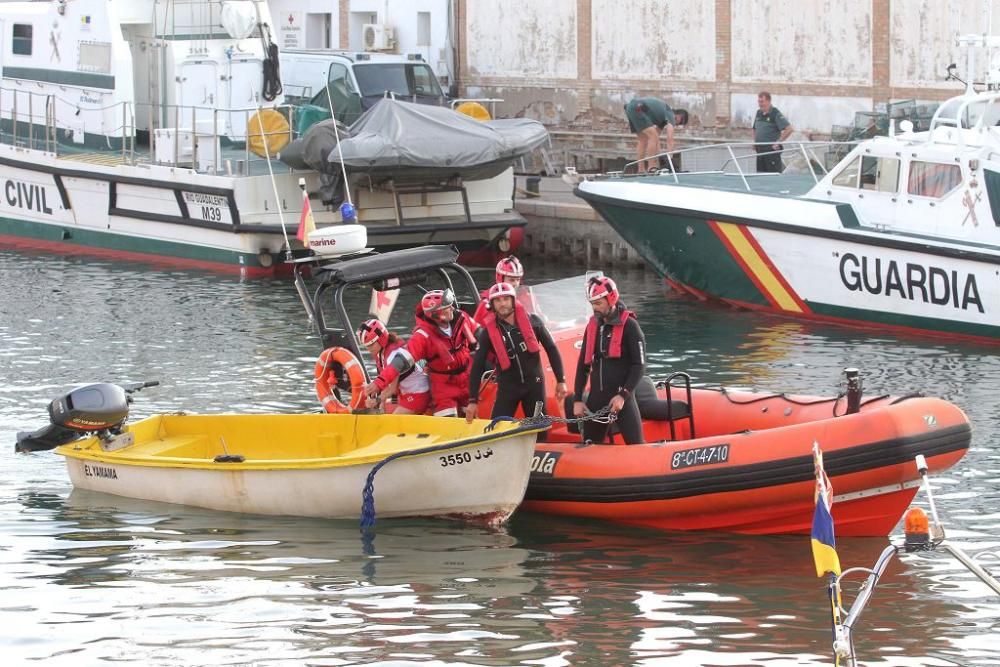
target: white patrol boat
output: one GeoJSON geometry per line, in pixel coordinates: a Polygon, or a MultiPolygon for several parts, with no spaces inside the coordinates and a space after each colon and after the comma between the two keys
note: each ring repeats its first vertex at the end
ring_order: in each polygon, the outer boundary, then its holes
{"type": "Polygon", "coordinates": [[[699,296],[717,299],[739,306],[799,317],[889,329],[901,329],[1000,341],[1000,92],[968,93],[940,105],[927,131],[914,132],[906,120],[888,136],[863,140],[826,174],[817,144],[802,144],[785,150],[786,163],[797,154],[802,173],[750,174],[738,168],[739,159],[730,160],[731,171],[675,173],[663,170],[652,176],[607,176],[579,183],[576,193],[591,204],[670,284],[699,296]]]}
{"type": "MultiPolygon", "coordinates": [[[[136,259],[164,258],[190,265],[227,266],[251,275],[274,272],[289,254],[306,252],[295,233],[307,200],[319,229],[343,222],[338,202],[325,202],[318,195],[322,176],[313,170],[290,167],[274,158],[295,134],[297,109],[284,102],[268,4],[261,0],[40,0],[0,4],[0,244],[70,249],[136,259]],[[298,183],[304,177],[308,200],[298,183]]],[[[513,249],[525,222],[512,208],[513,176],[510,169],[488,178],[454,177],[400,190],[378,183],[349,193],[359,222],[367,228],[368,245],[381,249],[423,245],[431,240],[454,244],[464,251],[488,253],[513,249]]]]}

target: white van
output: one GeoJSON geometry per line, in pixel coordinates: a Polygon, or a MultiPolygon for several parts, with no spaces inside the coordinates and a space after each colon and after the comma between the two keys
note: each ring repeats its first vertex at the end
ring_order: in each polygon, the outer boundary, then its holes
{"type": "Polygon", "coordinates": [[[442,106],[447,104],[447,99],[433,71],[419,54],[400,55],[376,53],[324,50],[287,50],[280,53],[280,70],[286,100],[293,104],[311,104],[329,109],[332,105],[335,116],[344,123],[350,124],[362,113],[382,98],[388,96],[408,101],[442,106]]]}

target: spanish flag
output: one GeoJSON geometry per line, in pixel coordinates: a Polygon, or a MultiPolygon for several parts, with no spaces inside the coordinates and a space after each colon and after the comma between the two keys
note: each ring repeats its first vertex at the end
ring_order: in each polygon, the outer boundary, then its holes
{"type": "Polygon", "coordinates": [[[307,243],[308,234],[315,231],[316,227],[311,209],[309,195],[303,187],[303,204],[296,238],[304,244],[307,243]]]}
{"type": "Polygon", "coordinates": [[[832,503],[832,489],[828,478],[823,467],[822,453],[818,444],[814,442],[813,450],[816,478],[815,509],[811,533],[812,549],[818,578],[827,573],[840,574],[841,568],[835,545],[834,524],[830,510],[832,503]]]}

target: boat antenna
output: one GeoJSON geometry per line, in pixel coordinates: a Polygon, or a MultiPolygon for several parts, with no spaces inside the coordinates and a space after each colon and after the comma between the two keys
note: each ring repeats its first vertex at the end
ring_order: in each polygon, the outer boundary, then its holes
{"type": "MultiPolygon", "coordinates": [[[[265,154],[265,158],[268,168],[269,175],[275,199],[275,203],[285,243],[286,257],[286,261],[291,262],[294,258],[291,248],[282,208],[281,200],[278,191],[271,161],[268,143],[268,139],[269,135],[265,133],[262,121],[262,108],[258,103],[256,115],[257,123],[261,136],[265,154]]],[[[252,93],[255,99],[259,99],[255,88],[251,82],[252,93]]],[[[249,143],[249,127],[247,140],[249,143]]]]}
{"type": "Polygon", "coordinates": [[[346,199],[345,206],[341,205],[341,215],[344,222],[351,220],[356,220],[356,210],[353,204],[350,192],[350,188],[345,164],[344,164],[337,120],[332,99],[329,82],[327,81],[325,88],[327,98],[333,123],[338,155],[342,170],[342,174],[346,199]]]}

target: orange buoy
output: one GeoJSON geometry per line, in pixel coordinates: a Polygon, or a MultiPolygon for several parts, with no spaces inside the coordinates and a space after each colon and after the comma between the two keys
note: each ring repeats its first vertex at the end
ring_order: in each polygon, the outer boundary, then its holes
{"type": "Polygon", "coordinates": [[[365,374],[361,363],[351,351],[342,347],[331,347],[324,350],[317,360],[314,373],[316,380],[315,385],[317,396],[327,413],[349,413],[363,406],[364,398],[365,374]],[[340,377],[342,373],[347,375],[351,388],[351,397],[349,403],[345,403],[340,397],[338,387],[340,377]]]}

